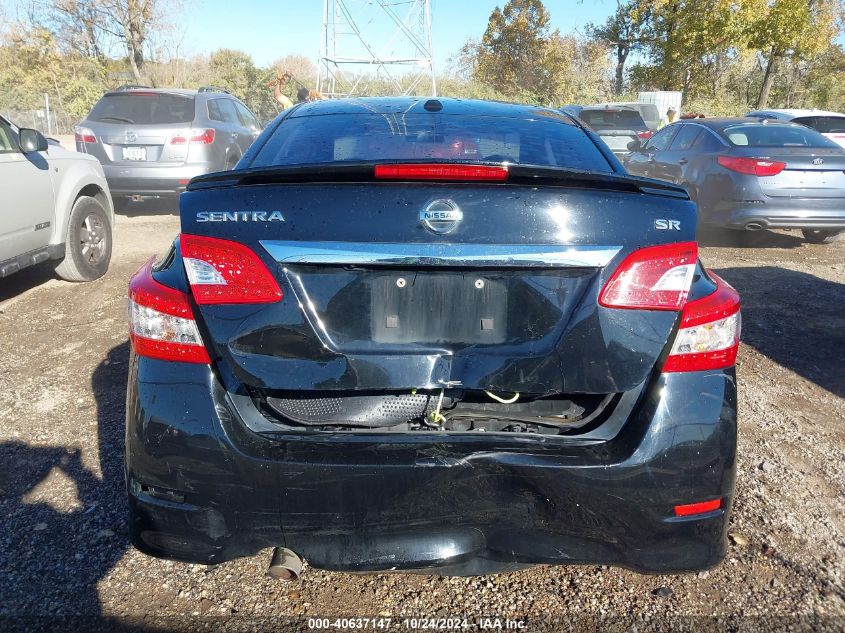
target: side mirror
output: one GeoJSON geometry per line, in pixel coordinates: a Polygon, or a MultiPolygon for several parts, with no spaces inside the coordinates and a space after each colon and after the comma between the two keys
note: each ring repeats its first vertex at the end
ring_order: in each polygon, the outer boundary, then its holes
{"type": "Polygon", "coordinates": [[[20,147],[23,153],[30,153],[44,151],[48,151],[48,143],[45,137],[38,130],[23,128],[19,130],[20,147]]]}
{"type": "Polygon", "coordinates": [[[627,149],[631,152],[639,152],[642,148],[642,143],[640,139],[636,139],[631,141],[627,144],[627,149]]]}

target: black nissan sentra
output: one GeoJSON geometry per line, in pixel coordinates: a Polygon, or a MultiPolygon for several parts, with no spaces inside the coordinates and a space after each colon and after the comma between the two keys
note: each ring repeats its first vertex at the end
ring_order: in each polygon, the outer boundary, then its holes
{"type": "Polygon", "coordinates": [[[713,566],[723,557],[736,468],[736,358],[740,329],[739,298],[734,289],[704,267],[697,254],[695,207],[681,187],[628,175],[597,135],[563,113],[543,108],[466,100],[401,98],[340,100],[304,104],[284,112],[267,128],[233,171],[196,177],[180,199],[181,234],[165,257],[142,266],[130,282],[131,359],[128,390],[126,467],[132,543],[150,555],[200,563],[217,563],[275,547],[270,573],[295,578],[303,560],[321,569],[361,571],[413,570],[439,574],[479,574],[511,570],[534,564],[608,563],[644,572],[688,571],[713,566]]]}

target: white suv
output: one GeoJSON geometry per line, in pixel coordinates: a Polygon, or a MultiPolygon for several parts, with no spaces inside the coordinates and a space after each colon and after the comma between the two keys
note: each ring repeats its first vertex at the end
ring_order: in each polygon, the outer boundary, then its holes
{"type": "Polygon", "coordinates": [[[769,109],[748,112],[746,116],[761,119],[772,119],[797,123],[812,128],[841,146],[845,148],[845,114],[821,110],[801,109],[769,109]]]}
{"type": "Polygon", "coordinates": [[[20,128],[0,116],[0,174],[3,208],[0,218],[0,278],[26,267],[46,261],[55,261],[58,275],[69,281],[91,281],[104,275],[110,262],[112,246],[113,209],[109,189],[100,164],[96,158],[65,149],[47,140],[39,131],[20,128]]]}

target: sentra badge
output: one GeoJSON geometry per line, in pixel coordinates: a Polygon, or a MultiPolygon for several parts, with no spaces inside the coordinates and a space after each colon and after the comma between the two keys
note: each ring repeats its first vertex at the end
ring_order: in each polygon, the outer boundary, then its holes
{"type": "Polygon", "coordinates": [[[198,223],[207,222],[285,222],[283,215],[280,211],[273,211],[269,212],[265,211],[247,212],[242,211],[228,212],[219,211],[221,212],[196,212],[196,220],[198,223]]]}

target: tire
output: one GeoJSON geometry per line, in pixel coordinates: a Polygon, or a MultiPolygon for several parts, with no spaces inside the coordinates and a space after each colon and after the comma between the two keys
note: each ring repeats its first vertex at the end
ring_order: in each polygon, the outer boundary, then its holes
{"type": "Polygon", "coordinates": [[[112,228],[109,216],[98,201],[90,197],[82,196],[75,202],[69,218],[65,248],[65,257],[56,267],[56,273],[65,280],[75,282],[92,281],[103,276],[108,269],[112,250],[112,228]]]}
{"type": "Polygon", "coordinates": [[[806,241],[813,244],[828,244],[836,240],[836,239],[843,231],[829,230],[821,230],[803,229],[802,233],[806,241]]]}

